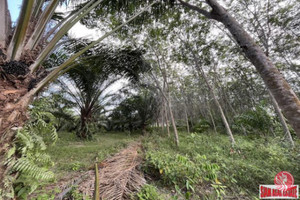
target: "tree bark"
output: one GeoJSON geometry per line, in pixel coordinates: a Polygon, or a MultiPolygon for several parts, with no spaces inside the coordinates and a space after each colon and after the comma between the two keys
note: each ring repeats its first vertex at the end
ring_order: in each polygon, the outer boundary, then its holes
{"type": "Polygon", "coordinates": [[[226,9],[219,4],[216,0],[206,0],[206,3],[213,9],[209,12],[200,8],[187,3],[181,0],[179,1],[182,5],[198,12],[208,18],[213,19],[222,23],[231,33],[233,37],[237,42],[238,44],[252,64],[256,67],[256,69],[259,73],[267,87],[271,92],[288,121],[294,129],[298,137],[300,138],[300,101],[283,76],[270,60],[259,46],[255,42],[251,37],[235,19],[228,13],[226,9]]]}
{"type": "Polygon", "coordinates": [[[164,103],[164,107],[165,119],[167,130],[168,137],[170,137],[170,130],[169,123],[168,114],[166,106],[166,103],[164,103]]]}
{"type": "Polygon", "coordinates": [[[6,48],[7,44],[8,40],[7,42],[8,37],[11,33],[11,19],[10,14],[8,10],[8,5],[7,0],[0,0],[0,36],[0,48],[6,48]]]}
{"type": "MultiPolygon", "coordinates": [[[[177,129],[173,114],[171,106],[171,103],[169,97],[170,99],[170,95],[168,91],[167,94],[168,92],[167,96],[159,84],[158,80],[156,78],[151,71],[151,74],[159,90],[163,96],[163,97],[166,101],[168,110],[169,110],[169,114],[173,128],[174,133],[174,137],[176,146],[179,146],[179,141],[177,129]]],[[[167,88],[169,88],[167,82],[166,83],[166,78],[163,73],[163,78],[166,84],[167,88]]]]}
{"type": "Polygon", "coordinates": [[[213,125],[214,131],[217,135],[217,131],[215,123],[210,109],[209,109],[208,113],[209,111],[209,115],[211,119],[213,125]]]}
{"type": "Polygon", "coordinates": [[[270,96],[272,103],[276,112],[278,116],[283,129],[285,134],[286,137],[287,135],[289,142],[290,142],[292,147],[294,147],[294,142],[288,127],[285,121],[284,116],[283,116],[279,107],[274,97],[268,89],[268,92],[270,96]]]}
{"type": "Polygon", "coordinates": [[[211,85],[210,84],[207,77],[205,73],[201,67],[198,61],[198,59],[195,54],[192,50],[193,49],[189,48],[193,56],[194,61],[196,66],[196,70],[198,71],[199,78],[200,77],[199,72],[200,72],[210,92],[217,107],[221,115],[221,117],[226,129],[226,131],[228,135],[232,145],[235,145],[235,141],[230,127],[225,115],[221,106],[217,98],[214,90],[215,90],[213,86],[211,85]]]}
{"type": "MultiPolygon", "coordinates": [[[[164,113],[164,108],[162,105],[160,112],[161,116],[161,123],[162,133],[164,133],[165,128],[164,113]]],[[[162,101],[163,102],[162,104],[163,106],[164,102],[162,99],[162,101]]]]}
{"type": "Polygon", "coordinates": [[[185,116],[187,129],[188,135],[190,132],[190,130],[188,117],[186,105],[184,103],[185,116]]]}
{"type": "MultiPolygon", "coordinates": [[[[225,115],[221,106],[218,100],[217,99],[216,95],[214,91],[214,87],[209,84],[208,79],[205,74],[203,70],[202,71],[202,75],[210,91],[212,96],[213,96],[213,99],[221,115],[221,117],[226,129],[226,131],[230,139],[232,145],[236,144],[235,143],[235,142],[232,132],[225,115]]],[[[199,66],[198,67],[199,69],[199,66]]]]}
{"type": "MultiPolygon", "coordinates": [[[[17,129],[21,128],[28,119],[29,117],[27,113],[27,109],[29,104],[33,98],[33,94],[30,92],[28,92],[27,85],[26,81],[23,81],[21,85],[16,86],[15,83],[0,78],[0,139],[0,187],[2,190],[1,192],[4,193],[8,188],[5,187],[5,178],[8,172],[5,164],[7,151],[12,147],[14,137],[17,129]]],[[[0,193],[0,197],[2,194],[0,193]]]]}
{"type": "Polygon", "coordinates": [[[168,94],[168,98],[169,97],[167,101],[169,112],[171,121],[173,128],[175,139],[176,146],[179,146],[179,139],[176,125],[172,110],[172,108],[170,100],[170,94],[168,94]]]}

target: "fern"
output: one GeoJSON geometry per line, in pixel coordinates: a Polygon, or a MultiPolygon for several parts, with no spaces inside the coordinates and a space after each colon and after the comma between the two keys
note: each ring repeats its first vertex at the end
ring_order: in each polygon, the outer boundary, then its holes
{"type": "Polygon", "coordinates": [[[45,151],[49,145],[53,145],[56,141],[58,137],[55,126],[56,120],[54,116],[50,113],[33,108],[31,111],[31,119],[29,123],[25,125],[23,129],[18,130],[13,148],[11,148],[7,155],[6,163],[10,169],[12,174],[18,174],[14,182],[14,191],[16,196],[20,199],[26,199],[28,195],[34,191],[43,181],[48,181],[54,179],[54,173],[48,170],[53,164],[51,158],[45,151]]]}

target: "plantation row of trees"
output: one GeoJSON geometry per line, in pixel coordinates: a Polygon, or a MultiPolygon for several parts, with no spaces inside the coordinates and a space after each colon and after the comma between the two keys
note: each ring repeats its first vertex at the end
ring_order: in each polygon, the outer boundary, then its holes
{"type": "MultiPolygon", "coordinates": [[[[12,148],[17,132],[28,120],[28,107],[35,98],[52,102],[45,109],[57,118],[56,128],[75,131],[80,138],[87,139],[92,137],[92,133],[102,128],[109,130],[141,130],[145,135],[148,127],[159,126],[169,136],[173,135],[176,145],[180,144],[177,129],[184,129],[188,132],[202,132],[210,129],[217,133],[227,133],[232,145],[236,144],[234,137],[237,134],[270,135],[283,137],[293,148],[295,135],[300,136],[300,102],[298,98],[300,91],[298,54],[299,50],[298,34],[299,17],[295,17],[299,8],[296,0],[272,1],[245,0],[229,1],[206,0],[202,2],[178,0],[160,1],[156,0],[142,1],[97,0],[84,2],[51,0],[24,0],[16,27],[12,26],[6,0],[0,0],[0,91],[0,132],[1,136],[0,159],[0,187],[5,192],[5,186],[10,181],[6,178],[11,169],[5,161],[7,152],[12,148]],[[79,21],[88,27],[105,31],[103,35],[94,41],[72,38],[67,32],[79,21]],[[119,80],[125,80],[129,83],[116,94],[110,92],[111,87],[119,80]],[[58,6],[66,6],[68,11],[66,15],[55,12],[58,6]],[[38,96],[50,84],[51,96],[38,96]],[[55,92],[51,91],[52,86],[59,87],[55,92]]],[[[22,157],[19,152],[14,152],[15,157],[22,157]]]]}

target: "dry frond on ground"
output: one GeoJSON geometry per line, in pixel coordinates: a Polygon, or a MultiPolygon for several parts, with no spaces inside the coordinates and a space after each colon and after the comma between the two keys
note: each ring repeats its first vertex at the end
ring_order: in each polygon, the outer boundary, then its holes
{"type": "MultiPolygon", "coordinates": [[[[138,170],[138,166],[141,164],[142,158],[138,154],[138,150],[141,148],[139,144],[133,144],[119,153],[107,159],[99,164],[100,182],[100,195],[101,199],[118,200],[123,200],[130,199],[130,195],[135,192],[139,190],[146,182],[143,173],[138,170]]],[[[92,197],[94,189],[94,173],[90,179],[83,182],[78,186],[78,190],[84,194],[92,197]]]]}

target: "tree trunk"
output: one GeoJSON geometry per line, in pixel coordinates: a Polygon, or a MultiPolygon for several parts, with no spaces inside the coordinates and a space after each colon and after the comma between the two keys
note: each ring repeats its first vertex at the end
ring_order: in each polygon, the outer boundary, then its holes
{"type": "Polygon", "coordinates": [[[298,137],[300,138],[300,101],[283,76],[266,55],[263,51],[237,21],[228,13],[226,9],[219,4],[216,0],[206,0],[206,3],[213,9],[209,12],[201,8],[194,6],[180,0],[179,0],[181,4],[200,13],[201,14],[210,19],[213,19],[222,23],[231,33],[234,39],[236,40],[240,47],[244,52],[246,56],[256,68],[263,80],[267,87],[271,92],[288,121],[294,129],[298,137]]]}
{"type": "Polygon", "coordinates": [[[230,139],[232,145],[236,144],[235,143],[235,142],[232,132],[225,115],[221,106],[216,96],[214,89],[215,88],[211,85],[210,84],[207,77],[205,73],[201,68],[198,63],[197,59],[194,55],[195,62],[198,69],[201,73],[210,92],[217,107],[221,115],[221,117],[226,129],[226,131],[230,139]]]}
{"type": "Polygon", "coordinates": [[[200,78],[200,72],[202,76],[203,77],[206,84],[210,92],[213,97],[213,99],[221,115],[221,117],[226,129],[226,131],[230,139],[232,145],[236,144],[231,130],[225,115],[221,106],[215,94],[214,87],[211,85],[210,84],[207,77],[205,73],[202,69],[198,61],[198,59],[195,54],[191,48],[189,48],[193,56],[194,61],[196,66],[196,70],[198,71],[198,75],[200,78]]]}
{"type": "Polygon", "coordinates": [[[164,106],[165,119],[167,130],[168,137],[170,137],[170,132],[169,123],[168,114],[166,106],[166,103],[164,106]]]}
{"type": "Polygon", "coordinates": [[[9,188],[4,187],[5,177],[7,174],[7,169],[5,164],[7,151],[11,148],[15,134],[16,130],[17,129],[21,128],[28,119],[27,108],[32,99],[33,95],[31,92],[28,92],[27,85],[27,81],[13,80],[16,82],[5,80],[0,77],[0,139],[0,187],[3,193],[9,188]]]}
{"type": "Polygon", "coordinates": [[[6,48],[7,44],[8,37],[11,33],[11,19],[10,14],[8,10],[8,5],[7,0],[0,0],[0,36],[0,49],[2,48],[6,48]]]}
{"type": "Polygon", "coordinates": [[[291,134],[283,116],[279,107],[274,97],[268,89],[268,92],[270,96],[272,103],[276,112],[278,116],[283,129],[286,137],[286,135],[287,135],[292,147],[294,147],[294,142],[292,138],[291,134]]]}
{"type": "Polygon", "coordinates": [[[214,131],[217,135],[217,131],[216,127],[212,114],[210,110],[208,111],[209,113],[209,115],[211,119],[213,125],[214,131]]]}
{"type": "Polygon", "coordinates": [[[90,121],[91,121],[92,117],[92,110],[91,112],[92,106],[89,107],[81,109],[80,117],[81,121],[81,125],[80,129],[77,134],[77,136],[83,139],[88,139],[89,135],[88,130],[88,126],[87,126],[90,121]]]}
{"type": "Polygon", "coordinates": [[[186,123],[188,135],[190,133],[189,120],[188,119],[187,108],[185,104],[184,103],[185,115],[186,123]]]}
{"type": "Polygon", "coordinates": [[[177,146],[179,146],[179,141],[177,129],[173,114],[171,106],[170,98],[170,94],[168,95],[169,99],[167,101],[169,112],[171,121],[173,128],[175,139],[174,137],[176,145],[177,146]]]}
{"type": "MultiPolygon", "coordinates": [[[[163,106],[160,112],[161,116],[161,123],[162,133],[164,133],[165,126],[164,117],[164,109],[163,106]]],[[[164,104],[163,102],[162,104],[164,104]]]]}

